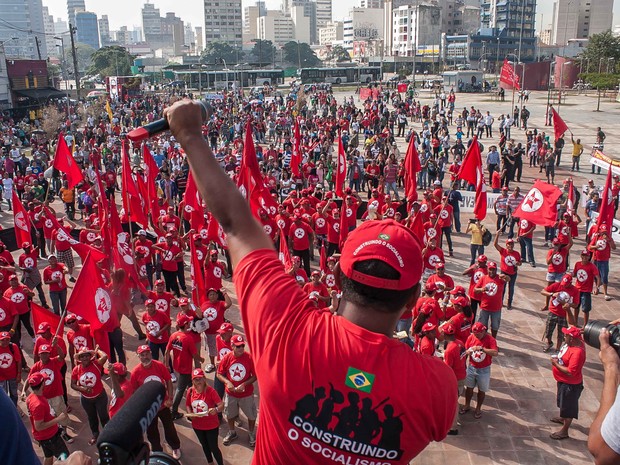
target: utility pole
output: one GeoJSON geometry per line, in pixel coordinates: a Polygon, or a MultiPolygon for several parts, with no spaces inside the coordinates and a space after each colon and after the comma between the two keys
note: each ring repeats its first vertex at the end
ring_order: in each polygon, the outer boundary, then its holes
{"type": "Polygon", "coordinates": [[[74,76],[76,85],[77,101],[81,100],[80,99],[80,83],[78,65],[76,50],[75,45],[75,41],[74,37],[77,30],[78,29],[69,23],[69,28],[71,43],[72,54],[74,69],[74,76]]]}
{"type": "Polygon", "coordinates": [[[42,58],[40,48],[40,41],[39,37],[35,35],[35,41],[38,55],[38,59],[41,60],[42,60],[42,58]]]}

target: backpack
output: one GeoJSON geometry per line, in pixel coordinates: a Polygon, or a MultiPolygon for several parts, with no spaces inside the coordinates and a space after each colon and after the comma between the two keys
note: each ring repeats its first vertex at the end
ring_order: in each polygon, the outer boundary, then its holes
{"type": "Polygon", "coordinates": [[[492,241],[492,235],[490,231],[483,226],[482,229],[482,241],[484,246],[489,246],[492,241]]]}

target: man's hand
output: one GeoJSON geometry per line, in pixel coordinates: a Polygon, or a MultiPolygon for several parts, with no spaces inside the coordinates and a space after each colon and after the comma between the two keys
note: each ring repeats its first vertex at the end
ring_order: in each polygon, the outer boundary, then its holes
{"type": "Polygon", "coordinates": [[[605,370],[609,367],[613,368],[620,369],[620,358],[615,348],[609,344],[609,332],[607,329],[603,329],[599,335],[600,347],[599,357],[604,366],[605,370]]]}
{"type": "Polygon", "coordinates": [[[75,451],[64,461],[58,462],[67,465],[93,465],[92,458],[88,456],[82,451],[75,451]]]}
{"type": "Polygon", "coordinates": [[[163,115],[168,121],[172,133],[181,144],[189,138],[198,136],[202,137],[202,113],[203,109],[201,105],[189,99],[185,99],[176,102],[170,107],[164,110],[163,115]]]}

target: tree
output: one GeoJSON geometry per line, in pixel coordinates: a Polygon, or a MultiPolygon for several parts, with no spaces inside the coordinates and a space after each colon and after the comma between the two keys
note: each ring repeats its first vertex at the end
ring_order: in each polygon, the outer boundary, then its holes
{"type": "MultiPolygon", "coordinates": [[[[86,44],[80,43],[76,43],[76,53],[78,65],[78,68],[81,74],[90,67],[93,54],[95,53],[95,49],[86,44]]],[[[67,67],[67,71],[70,76],[74,76],[74,70],[72,53],[70,47],[65,47],[65,62],[67,67]]]]}
{"type": "Polygon", "coordinates": [[[595,34],[589,38],[588,44],[583,52],[579,57],[582,64],[582,71],[586,73],[590,73],[607,72],[608,65],[613,60],[613,66],[608,69],[613,74],[620,60],[620,37],[616,37],[610,30],[599,34],[595,34]]]}
{"type": "Polygon", "coordinates": [[[330,51],[327,56],[329,60],[339,62],[350,62],[351,58],[349,54],[343,46],[339,45],[335,45],[337,46],[332,47],[330,51]]]}
{"type": "Polygon", "coordinates": [[[243,57],[244,53],[240,50],[231,46],[227,43],[219,41],[214,41],[207,44],[201,56],[201,62],[207,64],[222,64],[223,59],[227,66],[231,64],[238,64],[243,57]]]}
{"type": "Polygon", "coordinates": [[[255,39],[253,49],[252,47],[251,55],[255,57],[255,61],[260,64],[267,63],[272,63],[274,60],[276,49],[271,40],[267,40],[255,39]]]}
{"type": "Polygon", "coordinates": [[[131,68],[134,58],[124,47],[114,45],[101,48],[94,53],[91,58],[91,64],[87,71],[88,75],[95,75],[99,74],[104,77],[109,76],[122,76],[131,75],[131,68]]]}
{"type": "Polygon", "coordinates": [[[318,66],[322,63],[315,53],[307,43],[299,43],[295,41],[290,41],[284,45],[283,50],[284,56],[284,60],[292,64],[294,64],[303,68],[314,67],[318,66]]]}

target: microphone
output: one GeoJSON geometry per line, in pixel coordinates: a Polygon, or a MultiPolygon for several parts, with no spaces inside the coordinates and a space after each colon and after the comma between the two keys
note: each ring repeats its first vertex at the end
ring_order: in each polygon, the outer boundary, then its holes
{"type": "Polygon", "coordinates": [[[97,445],[99,452],[99,465],[120,465],[145,463],[149,456],[149,447],[144,441],[144,434],[150,424],[156,417],[164,401],[166,393],[164,385],[157,381],[149,381],[136,390],[112,419],[106,424],[98,438],[97,445]]]}
{"type": "MultiPolygon", "coordinates": [[[[127,138],[134,142],[139,142],[166,131],[169,130],[169,124],[166,118],[162,118],[148,124],[130,131],[127,135],[127,138]]],[[[195,102],[201,105],[203,122],[207,120],[213,113],[213,107],[205,100],[199,100],[195,102]]]]}

